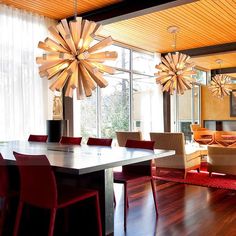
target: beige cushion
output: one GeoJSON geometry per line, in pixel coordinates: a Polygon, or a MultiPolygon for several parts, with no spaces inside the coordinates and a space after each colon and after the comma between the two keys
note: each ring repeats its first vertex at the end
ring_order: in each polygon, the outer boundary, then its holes
{"type": "Polygon", "coordinates": [[[216,172],[228,174],[236,174],[236,147],[226,147],[208,146],[208,171],[211,172],[216,172]]]}
{"type": "Polygon", "coordinates": [[[193,167],[200,166],[201,162],[201,157],[200,152],[194,152],[194,153],[186,155],[186,159],[187,161],[185,163],[185,169],[191,169],[193,167]]]}
{"type": "Polygon", "coordinates": [[[196,150],[193,150],[191,153],[187,154],[185,154],[186,161],[188,162],[199,157],[200,155],[201,157],[201,155],[200,151],[196,150]]]}
{"type": "Polygon", "coordinates": [[[199,166],[200,166],[200,151],[196,150],[196,148],[192,148],[187,150],[187,154],[185,150],[184,135],[183,133],[150,133],[151,140],[156,142],[155,143],[155,148],[160,149],[162,149],[175,150],[176,154],[172,156],[168,157],[160,158],[155,159],[156,167],[163,168],[188,169],[192,167],[199,166]]]}

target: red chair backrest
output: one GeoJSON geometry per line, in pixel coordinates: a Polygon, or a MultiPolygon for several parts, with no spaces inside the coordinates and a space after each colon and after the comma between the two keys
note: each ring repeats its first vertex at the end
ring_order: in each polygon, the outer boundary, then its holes
{"type": "Polygon", "coordinates": [[[17,165],[19,169],[20,177],[20,199],[25,202],[32,205],[39,207],[46,208],[51,208],[57,205],[57,190],[55,176],[50,165],[49,161],[45,155],[29,155],[13,152],[14,156],[15,156],[17,165]]]}
{"type": "Polygon", "coordinates": [[[87,140],[87,145],[91,145],[104,146],[111,146],[112,142],[112,139],[104,138],[95,138],[89,137],[88,142],[87,140]]]}
{"type": "Polygon", "coordinates": [[[8,176],[8,172],[7,168],[6,163],[1,154],[0,155],[0,197],[6,197],[6,196],[8,192],[9,181],[8,176]]]}
{"type": "Polygon", "coordinates": [[[30,134],[30,137],[29,135],[28,141],[39,142],[47,142],[48,135],[34,135],[30,134]]]}
{"type": "MultiPolygon", "coordinates": [[[[152,161],[148,161],[148,162],[141,163],[137,163],[128,165],[122,167],[122,172],[126,173],[128,175],[129,173],[133,173],[146,176],[152,176],[152,161]]],[[[125,147],[132,148],[136,148],[145,149],[154,150],[154,147],[155,141],[149,141],[131,140],[127,140],[126,143],[125,147]]]]}
{"type": "Polygon", "coordinates": [[[81,144],[82,137],[72,137],[62,136],[59,142],[59,143],[64,144],[79,145],[81,144]]]}
{"type": "Polygon", "coordinates": [[[127,140],[126,143],[125,147],[134,148],[148,149],[153,150],[154,148],[155,141],[151,141],[135,140],[127,140]]]}

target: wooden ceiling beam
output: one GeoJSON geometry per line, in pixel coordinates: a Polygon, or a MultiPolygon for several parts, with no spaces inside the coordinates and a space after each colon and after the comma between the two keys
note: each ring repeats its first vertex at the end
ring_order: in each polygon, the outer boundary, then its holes
{"type": "MultiPolygon", "coordinates": [[[[81,16],[85,19],[91,20],[93,21],[102,23],[103,25],[113,23],[118,21],[125,20],[135,17],[154,12],[159,11],[178,6],[198,1],[200,0],[158,0],[160,1],[154,0],[139,0],[134,2],[133,0],[123,0],[118,3],[112,4],[112,5],[95,10],[81,14],[80,16],[81,16]]],[[[73,19],[73,17],[72,17],[68,19],[73,19]]]]}
{"type": "Polygon", "coordinates": [[[236,42],[232,42],[232,43],[221,44],[210,46],[203,47],[191,49],[184,50],[178,51],[181,53],[186,54],[192,57],[192,58],[197,57],[204,56],[208,56],[212,54],[222,54],[236,52],[236,42]]]}
{"type": "Polygon", "coordinates": [[[215,69],[211,70],[211,75],[213,76],[217,74],[227,74],[236,73],[236,67],[229,67],[227,68],[215,69]]]}

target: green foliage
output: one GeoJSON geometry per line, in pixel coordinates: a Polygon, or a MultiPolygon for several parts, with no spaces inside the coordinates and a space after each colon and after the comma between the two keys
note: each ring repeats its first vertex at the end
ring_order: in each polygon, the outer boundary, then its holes
{"type": "Polygon", "coordinates": [[[127,81],[123,79],[120,83],[116,84],[114,92],[108,96],[103,97],[102,116],[102,127],[101,129],[102,133],[102,137],[108,137],[115,138],[116,136],[115,131],[121,130],[128,131],[129,129],[129,90],[127,87],[127,81]]]}
{"type": "Polygon", "coordinates": [[[207,76],[206,72],[198,69],[195,69],[196,75],[194,76],[196,80],[197,83],[206,84],[206,80],[207,80],[206,76],[207,76]]]}
{"type": "Polygon", "coordinates": [[[87,138],[90,136],[96,136],[97,134],[96,129],[97,131],[96,124],[96,94],[93,94],[93,96],[84,100],[81,103],[81,120],[77,122],[81,122],[81,136],[85,138],[87,138]]]}
{"type": "MultiPolygon", "coordinates": [[[[108,96],[108,94],[102,96],[101,125],[101,136],[104,137],[116,138],[116,131],[120,130],[129,131],[129,93],[128,80],[120,79],[110,88],[112,92],[108,96]]],[[[81,125],[81,135],[85,138],[92,136],[97,136],[96,129],[96,96],[95,94],[91,97],[86,99],[81,102],[81,115],[80,119],[81,125]]]]}

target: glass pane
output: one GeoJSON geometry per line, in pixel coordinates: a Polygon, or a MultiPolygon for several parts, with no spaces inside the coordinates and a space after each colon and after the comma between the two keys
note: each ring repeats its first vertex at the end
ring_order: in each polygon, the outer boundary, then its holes
{"type": "Polygon", "coordinates": [[[136,73],[137,72],[149,75],[154,75],[155,70],[154,55],[147,54],[139,52],[133,51],[133,69],[136,73]]]}
{"type": "Polygon", "coordinates": [[[87,140],[84,140],[90,136],[97,136],[97,108],[96,110],[97,102],[97,98],[96,100],[97,94],[95,89],[92,96],[84,99],[85,100],[77,100],[75,95],[73,99],[74,110],[73,114],[74,122],[74,136],[82,136],[84,142],[87,140]]]}
{"type": "Polygon", "coordinates": [[[207,72],[202,70],[196,69],[195,68],[196,73],[197,74],[193,76],[196,80],[196,82],[201,84],[206,85],[207,81],[207,72]]]}
{"type": "Polygon", "coordinates": [[[191,135],[190,125],[193,121],[195,123],[199,123],[200,121],[199,113],[200,107],[200,86],[198,85],[194,85],[196,86],[193,86],[192,90],[188,90],[182,95],[178,95],[178,104],[177,119],[178,119],[177,123],[178,127],[178,131],[184,133],[186,142],[190,142],[192,138],[191,135]]]}
{"type": "Polygon", "coordinates": [[[101,137],[107,137],[116,138],[116,134],[115,131],[129,131],[129,73],[121,72],[118,71],[115,75],[111,76],[105,76],[109,84],[105,89],[101,89],[101,137]]]}
{"type": "Polygon", "coordinates": [[[118,54],[118,58],[115,60],[114,61],[112,60],[108,61],[110,60],[105,61],[104,64],[107,65],[122,69],[130,70],[130,50],[125,48],[120,47],[115,45],[112,45],[107,47],[102,51],[116,51],[118,54]]]}
{"type": "Polygon", "coordinates": [[[162,102],[163,104],[162,92],[160,88],[156,83],[154,78],[152,77],[134,74],[133,89],[132,100],[133,98],[133,107],[132,111],[133,121],[133,130],[138,131],[138,130],[142,131],[145,139],[149,139],[149,131],[158,131],[163,132],[163,115],[162,102]]]}
{"type": "Polygon", "coordinates": [[[184,133],[186,142],[190,142],[191,140],[191,134],[190,125],[192,122],[192,90],[186,90],[183,95],[177,95],[178,97],[178,115],[177,113],[178,121],[178,128],[179,132],[183,132],[184,133]]]}
{"type": "Polygon", "coordinates": [[[200,107],[199,108],[200,93],[200,86],[196,85],[193,87],[194,99],[194,105],[193,103],[194,109],[194,115],[193,119],[194,123],[198,123],[199,125],[200,121],[199,113],[200,107]]]}

